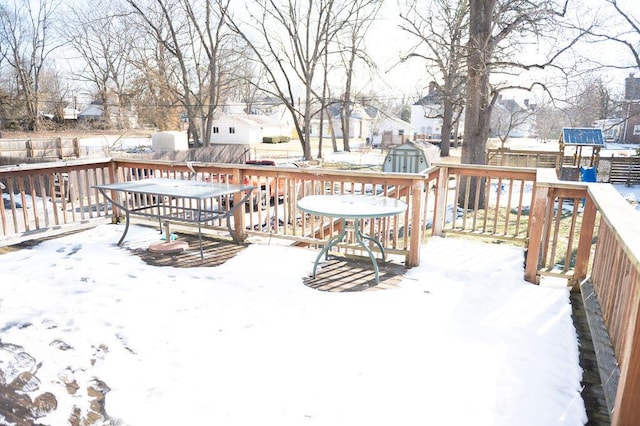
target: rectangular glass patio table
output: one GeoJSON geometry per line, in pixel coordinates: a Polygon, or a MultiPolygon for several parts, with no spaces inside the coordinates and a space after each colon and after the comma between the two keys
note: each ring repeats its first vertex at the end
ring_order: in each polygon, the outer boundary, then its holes
{"type": "Polygon", "coordinates": [[[236,209],[244,205],[256,187],[247,185],[238,185],[187,180],[162,178],[150,178],[140,180],[98,185],[94,185],[108,201],[125,212],[126,221],[124,231],[117,245],[121,245],[125,238],[129,228],[130,220],[130,215],[137,215],[146,217],[157,218],[161,227],[163,219],[190,223],[197,223],[201,259],[203,259],[201,224],[222,217],[226,218],[226,224],[232,238],[236,239],[232,230],[230,219],[236,209]],[[245,195],[227,209],[220,203],[206,205],[206,200],[241,192],[245,195]],[[151,199],[151,203],[135,207],[129,207],[128,196],[138,195],[151,199]],[[190,201],[189,206],[170,204],[177,199],[182,199],[190,201]],[[124,195],[124,201],[119,201],[117,194],[124,195]]]}
{"type": "Polygon", "coordinates": [[[407,210],[407,204],[401,200],[384,196],[373,196],[342,194],[338,195],[313,195],[304,197],[298,201],[297,207],[302,211],[311,214],[341,219],[342,223],[341,232],[336,237],[330,238],[325,246],[318,255],[314,264],[313,278],[315,278],[318,264],[323,255],[327,256],[330,249],[343,241],[347,231],[346,222],[351,220],[354,225],[354,235],[357,243],[365,249],[371,260],[374,268],[376,283],[379,283],[379,269],[375,256],[364,240],[369,240],[376,244],[381,251],[383,263],[385,259],[385,251],[379,240],[372,236],[365,235],[361,231],[361,220],[382,217],[395,216],[407,210]]]}

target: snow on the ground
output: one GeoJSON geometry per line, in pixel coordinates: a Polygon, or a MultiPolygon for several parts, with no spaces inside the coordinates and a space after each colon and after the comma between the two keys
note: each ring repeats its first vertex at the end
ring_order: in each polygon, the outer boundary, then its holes
{"type": "MultiPolygon", "coordinates": [[[[115,246],[123,225],[105,225],[0,256],[0,326],[2,343],[20,345],[41,365],[34,371],[41,383],[32,395],[50,391],[58,398],[58,410],[40,421],[44,424],[65,425],[73,406],[88,410],[86,392],[68,393],[64,383],[74,380],[83,388],[97,377],[111,389],[106,396],[106,412],[126,425],[214,424],[219,425],[505,425],[583,425],[587,419],[580,393],[581,370],[578,364],[578,342],[572,322],[568,290],[531,285],[523,281],[523,249],[515,247],[449,238],[431,238],[421,251],[421,265],[408,271],[397,289],[343,293],[320,292],[302,284],[312,269],[317,252],[301,248],[253,244],[220,267],[205,268],[150,267],[125,247],[159,239],[157,230],[133,225],[122,248],[115,246]]],[[[9,382],[20,372],[20,364],[0,350],[0,368],[9,382]]]]}

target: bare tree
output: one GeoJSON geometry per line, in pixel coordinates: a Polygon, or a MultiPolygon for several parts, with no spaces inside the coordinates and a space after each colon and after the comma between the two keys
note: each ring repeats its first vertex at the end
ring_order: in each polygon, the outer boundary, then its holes
{"type": "Polygon", "coordinates": [[[591,31],[591,34],[602,40],[607,40],[623,46],[629,52],[633,59],[635,64],[635,68],[640,68],[640,18],[632,14],[630,6],[625,7],[616,0],[604,0],[605,3],[609,5],[615,15],[622,19],[621,25],[610,32],[603,32],[591,31]]]}
{"type": "Polygon", "coordinates": [[[579,85],[575,85],[580,89],[568,96],[565,102],[566,106],[562,109],[565,118],[571,127],[591,127],[596,120],[611,118],[619,109],[619,104],[615,102],[609,89],[600,77],[591,77],[584,80],[579,85]]]}
{"type": "Polygon", "coordinates": [[[266,77],[266,73],[263,68],[259,67],[254,60],[250,59],[252,54],[247,48],[244,52],[240,52],[241,59],[236,74],[237,82],[234,86],[234,91],[233,95],[235,99],[239,99],[245,106],[243,111],[247,114],[252,114],[261,93],[260,88],[263,87],[266,77]]]}
{"type": "Polygon", "coordinates": [[[11,0],[4,4],[0,4],[0,45],[2,45],[2,54],[6,62],[14,72],[17,84],[17,98],[24,103],[29,127],[37,131],[40,117],[40,91],[41,75],[46,65],[48,57],[61,45],[51,43],[54,39],[52,33],[58,2],[42,0],[35,2],[28,0],[11,0]]]}
{"type": "Polygon", "coordinates": [[[70,91],[68,81],[62,78],[60,72],[53,68],[47,67],[42,72],[40,78],[40,96],[42,107],[42,112],[54,120],[48,124],[54,128],[64,124],[64,110],[69,105],[70,91]]]}
{"type": "Polygon", "coordinates": [[[555,105],[552,99],[548,96],[543,96],[545,97],[537,102],[535,120],[536,118],[536,127],[537,139],[539,142],[546,143],[553,140],[557,140],[560,134],[562,129],[565,125],[565,118],[562,110],[555,105]]]}
{"type": "Polygon", "coordinates": [[[172,55],[168,53],[164,44],[156,42],[155,35],[149,33],[145,25],[135,15],[126,17],[128,24],[133,30],[136,39],[132,41],[130,59],[137,72],[137,78],[132,84],[139,117],[141,121],[152,125],[161,131],[181,129],[182,122],[189,125],[181,100],[181,85],[177,78],[171,78],[175,67],[171,62],[172,55]]]}
{"type": "Polygon", "coordinates": [[[114,117],[118,127],[128,128],[127,109],[130,94],[133,89],[132,84],[136,77],[131,60],[131,43],[134,37],[131,27],[127,23],[116,4],[112,2],[107,4],[98,0],[91,0],[87,3],[73,5],[67,12],[67,25],[61,30],[69,45],[77,54],[76,60],[82,61],[82,68],[73,73],[76,79],[89,85],[103,109],[103,122],[110,127],[114,117]]]}
{"type": "Polygon", "coordinates": [[[400,15],[401,21],[400,28],[416,40],[416,44],[408,49],[407,53],[402,55],[401,61],[420,59],[425,62],[425,72],[430,75],[441,103],[441,108],[436,111],[425,110],[425,117],[442,119],[441,134],[441,156],[449,156],[449,136],[453,134],[458,141],[454,126],[462,112],[464,104],[465,63],[466,53],[464,43],[468,35],[469,8],[467,0],[433,0],[425,7],[424,3],[417,0],[410,0],[406,5],[406,10],[400,15]]]}
{"type": "Polygon", "coordinates": [[[368,66],[373,67],[373,63],[366,51],[364,43],[365,37],[378,13],[382,4],[382,0],[355,0],[350,3],[350,9],[346,11],[345,19],[337,38],[344,68],[345,86],[340,109],[344,151],[350,151],[350,130],[351,114],[353,109],[352,92],[356,62],[360,60],[368,66]]]}
{"type": "MultiPolygon", "coordinates": [[[[486,160],[485,152],[490,128],[492,109],[500,90],[491,82],[491,76],[500,73],[512,76],[533,69],[539,70],[553,67],[558,58],[586,34],[586,30],[581,30],[568,36],[563,31],[563,21],[566,11],[568,0],[559,5],[556,1],[542,0],[533,1],[523,0],[469,0],[470,10],[469,40],[467,44],[467,75],[464,138],[461,159],[463,164],[485,164],[486,160]],[[518,51],[524,46],[524,41],[532,38],[537,41],[546,40],[551,47],[541,62],[528,63],[518,51]]],[[[472,178],[470,196],[472,201],[477,200],[480,206],[484,204],[484,185],[477,185],[472,178]],[[480,192],[476,194],[476,187],[480,187],[480,192]]],[[[534,80],[527,89],[544,84],[534,80]]],[[[461,191],[466,191],[466,186],[461,184],[461,191]]],[[[516,84],[506,87],[521,87],[516,84]]]]}
{"type": "Polygon", "coordinates": [[[264,92],[281,100],[292,115],[305,159],[312,159],[310,139],[312,118],[318,108],[316,104],[319,69],[322,65],[328,38],[332,39],[340,25],[340,21],[337,17],[342,14],[335,0],[290,0],[286,5],[274,0],[259,0],[252,3],[253,8],[248,11],[248,20],[243,22],[235,19],[230,20],[231,27],[245,42],[253,52],[256,60],[266,71],[268,86],[263,88],[264,92]]]}
{"type": "Polygon", "coordinates": [[[184,110],[188,121],[189,133],[194,144],[210,145],[214,115],[220,103],[224,99],[229,88],[231,63],[235,58],[231,54],[233,50],[231,36],[224,30],[230,0],[147,0],[125,0],[140,19],[154,43],[161,47],[153,48],[158,69],[162,71],[165,89],[171,91],[184,110]]]}
{"type": "Polygon", "coordinates": [[[526,127],[535,120],[536,110],[528,105],[523,106],[512,100],[507,101],[498,102],[493,112],[491,119],[491,132],[500,140],[501,148],[505,148],[507,142],[514,132],[518,131],[522,127],[526,127]]]}

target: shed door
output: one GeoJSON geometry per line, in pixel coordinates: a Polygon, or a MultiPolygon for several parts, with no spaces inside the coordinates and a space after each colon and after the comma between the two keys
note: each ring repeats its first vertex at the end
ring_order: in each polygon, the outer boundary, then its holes
{"type": "Polygon", "coordinates": [[[394,163],[392,169],[394,172],[407,173],[419,173],[423,169],[424,159],[421,165],[420,159],[422,158],[420,151],[410,150],[396,150],[394,157],[394,163]]]}

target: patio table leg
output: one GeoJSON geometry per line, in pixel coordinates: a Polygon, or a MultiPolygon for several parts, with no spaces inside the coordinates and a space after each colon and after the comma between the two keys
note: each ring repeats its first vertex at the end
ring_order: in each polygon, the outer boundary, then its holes
{"type": "Polygon", "coordinates": [[[125,210],[125,227],[122,235],[120,239],[117,243],[118,246],[120,246],[124,240],[127,234],[129,228],[130,220],[130,215],[128,210],[125,210]]]}
{"type": "MultiPolygon", "coordinates": [[[[117,243],[118,246],[120,246],[124,240],[127,234],[129,228],[130,220],[130,212],[129,208],[125,205],[126,201],[123,203],[118,202],[113,199],[107,193],[105,189],[99,188],[99,190],[103,196],[103,197],[121,210],[125,212],[125,228],[122,235],[120,239],[117,243]]],[[[106,211],[106,205],[105,208],[106,211]]]]}
{"type": "Polygon", "coordinates": [[[366,235],[359,231],[359,229],[358,228],[358,232],[360,236],[364,239],[371,241],[377,245],[380,250],[382,257],[383,264],[385,261],[386,263],[386,257],[384,248],[378,239],[374,237],[367,235],[366,235]]]}
{"type": "Polygon", "coordinates": [[[370,240],[377,244],[381,250],[384,263],[384,251],[380,243],[375,238],[362,234],[360,230],[360,220],[355,218],[354,223],[354,233],[356,241],[366,250],[372,262],[374,268],[375,274],[375,278],[376,284],[379,284],[379,269],[374,254],[364,241],[364,239],[370,240]]]}
{"type": "Polygon", "coordinates": [[[198,219],[197,221],[198,225],[198,232],[199,244],[201,262],[204,259],[202,241],[202,233],[201,228],[202,218],[201,205],[202,201],[198,201],[197,215],[198,219]]]}
{"type": "Polygon", "coordinates": [[[238,208],[244,208],[245,203],[248,201],[251,195],[251,191],[246,191],[246,193],[243,197],[238,203],[234,202],[233,206],[228,210],[224,212],[226,223],[229,233],[234,241],[239,242],[239,241],[234,235],[231,223],[231,218],[234,214],[235,210],[238,208]]]}
{"type": "Polygon", "coordinates": [[[342,221],[342,229],[339,235],[335,237],[330,239],[325,246],[318,255],[315,261],[313,271],[313,278],[316,279],[316,273],[317,267],[323,255],[325,255],[325,261],[327,258],[329,250],[343,240],[346,234],[347,230],[346,224],[344,218],[342,221]]]}

